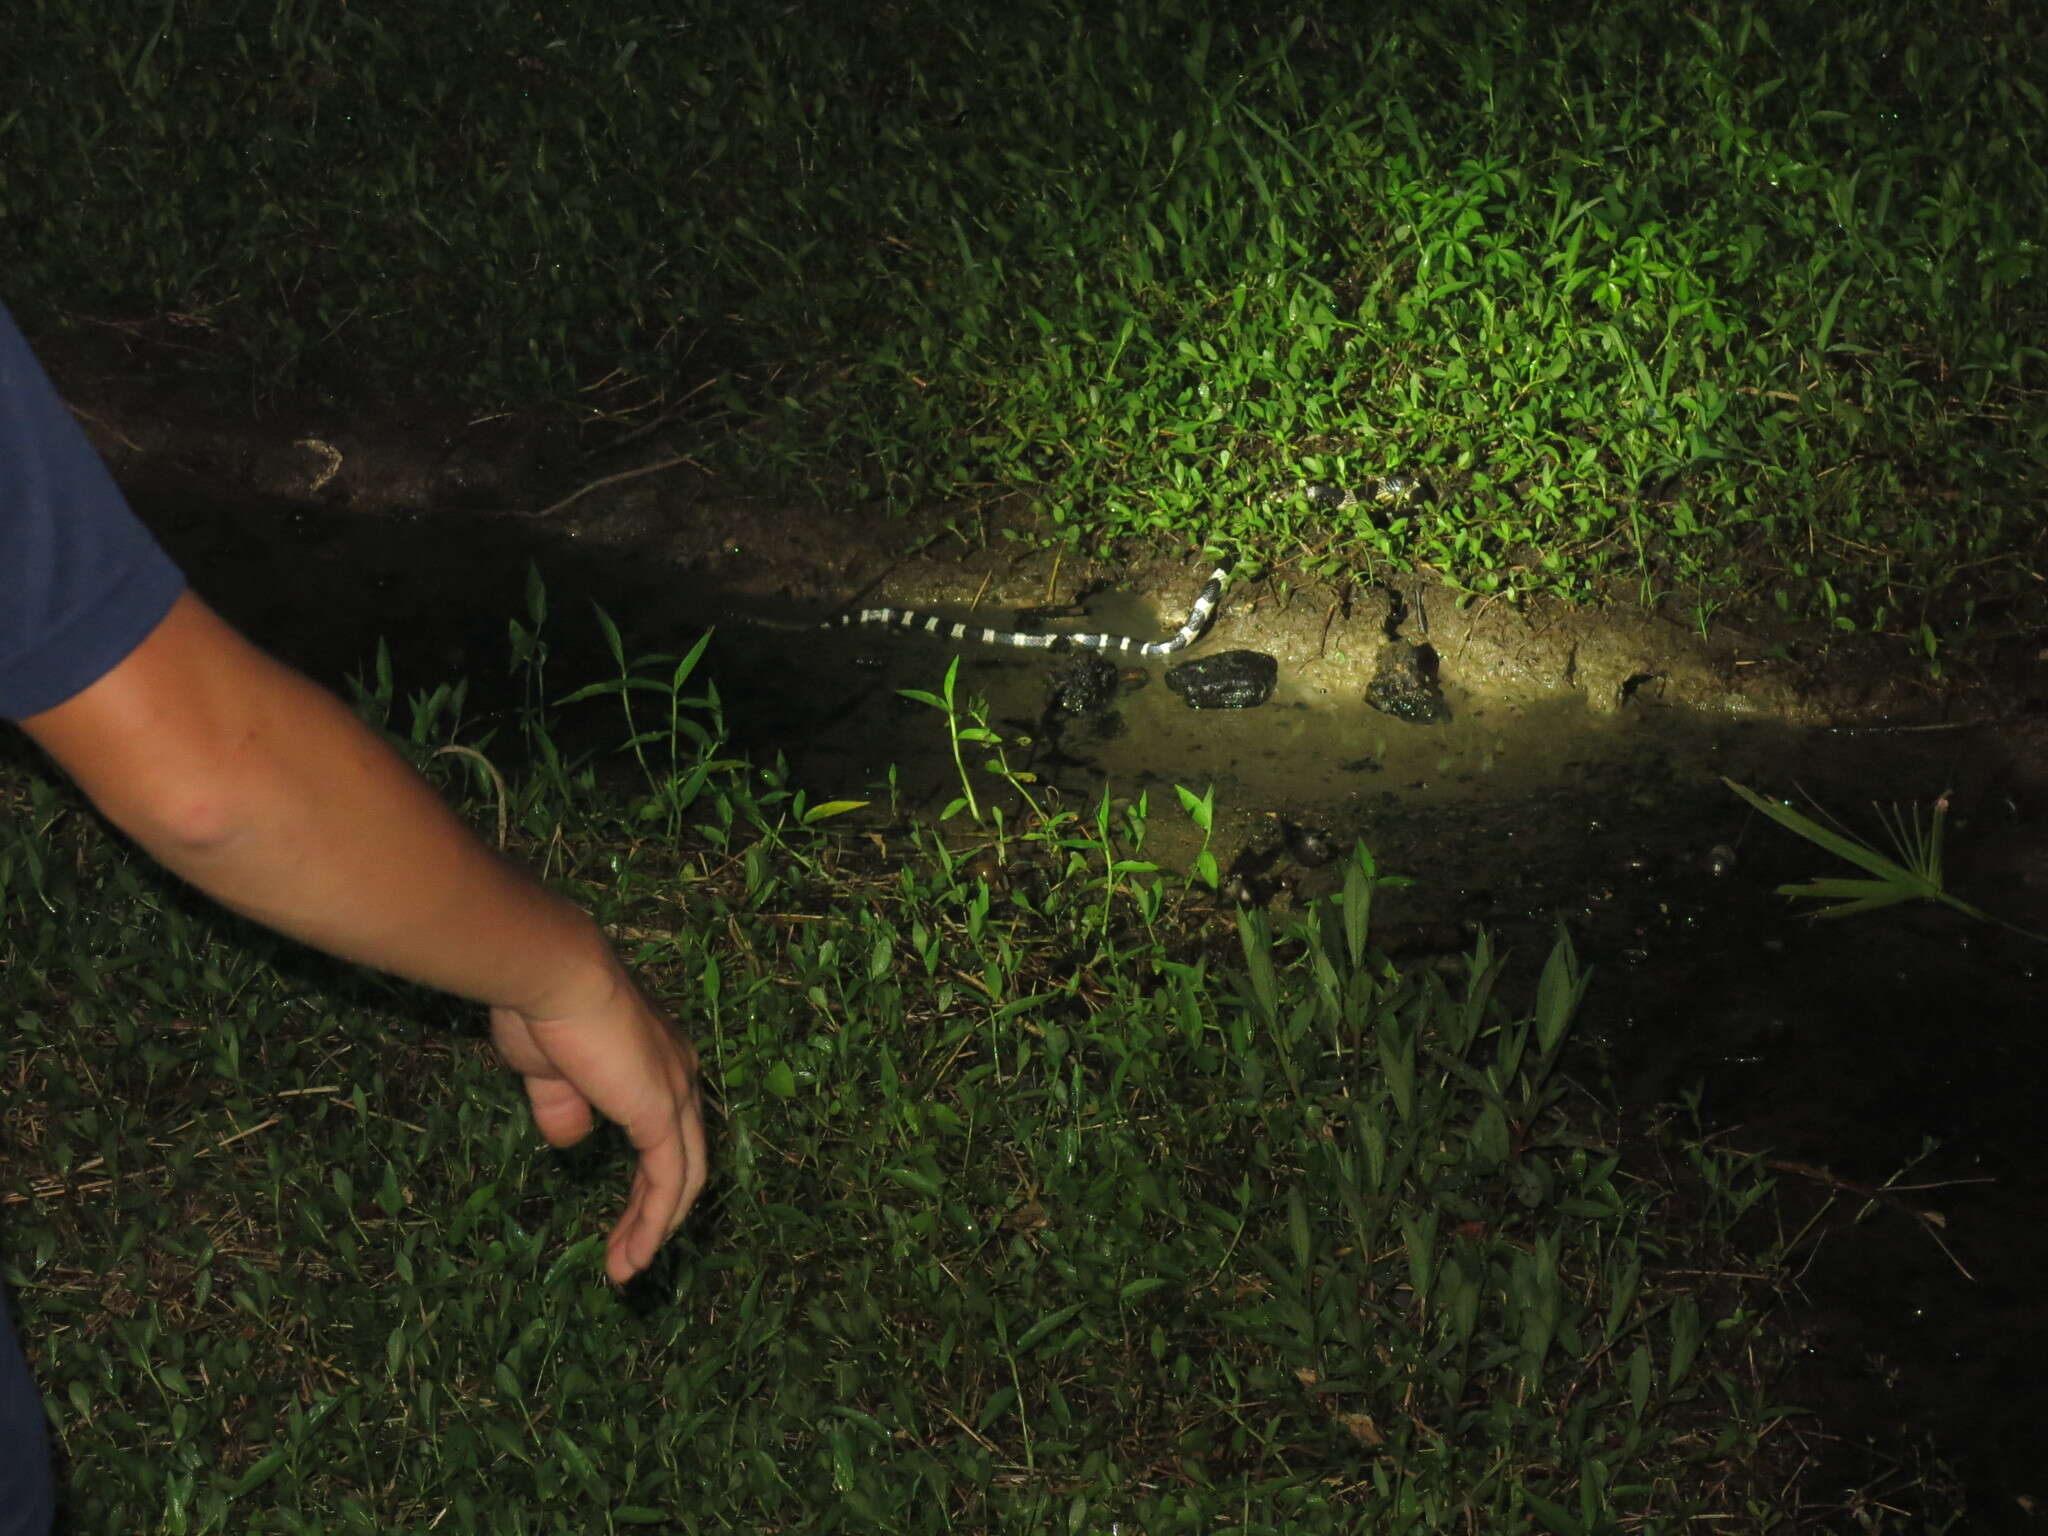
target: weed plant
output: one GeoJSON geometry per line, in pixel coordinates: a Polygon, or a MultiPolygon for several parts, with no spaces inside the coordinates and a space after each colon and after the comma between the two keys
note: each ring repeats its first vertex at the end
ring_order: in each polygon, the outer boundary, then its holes
{"type": "Polygon", "coordinates": [[[1868,872],[1864,877],[1823,877],[1777,886],[1777,895],[1827,904],[1809,909],[1812,916],[1846,917],[1917,899],[1939,903],[1976,921],[1991,923],[2038,942],[2048,943],[2048,938],[1974,906],[1945,887],[1944,834],[1949,805],[1947,792],[1936,799],[1924,823],[1918,806],[1877,808],[1877,816],[1893,852],[1888,854],[1846,829],[1831,828],[1786,803],[1724,778],[1728,787],[1755,810],[1818,847],[1868,872]]]}
{"type": "MultiPolygon", "coordinates": [[[[1727,1228],[1769,1191],[1756,1165],[1692,1145],[1701,1180],[1686,1199],[1637,1172],[1559,1067],[1586,979],[1565,941],[1528,974],[1480,940],[1457,973],[1400,974],[1372,945],[1372,862],[1278,931],[1262,912],[1231,912],[1143,857],[1147,803],[1076,815],[1004,771],[1000,745],[967,734],[980,816],[921,826],[803,796],[724,752],[717,697],[685,658],[620,658],[614,685],[646,782],[630,794],[600,791],[594,766],[539,753],[498,792],[514,849],[590,904],[700,1041],[717,1109],[714,1191],[652,1275],[621,1296],[602,1283],[599,1232],[618,1201],[622,1145],[542,1150],[468,1011],[321,961],[241,925],[170,884],[29,763],[0,774],[0,1013],[8,1027],[7,1161],[0,1188],[7,1275],[54,1419],[76,1532],[1061,1531],[1084,1533],[1679,1529],[1703,1518],[1771,1531],[1806,1519],[1778,1470],[1787,1410],[1774,1403],[1754,1267],[1723,1263],[1727,1228]]],[[[490,739],[458,741],[459,689],[418,695],[403,727],[383,668],[364,702],[430,773],[463,774],[490,739]]],[[[529,670],[546,650],[537,621],[520,636],[529,670]]]]}
{"type": "Polygon", "coordinates": [[[568,4],[184,10],[141,0],[35,0],[0,17],[0,247],[13,301],[45,328],[64,314],[131,327],[232,360],[231,377],[260,391],[347,388],[366,400],[428,388],[474,402],[555,403],[619,423],[687,416],[701,460],[748,479],[978,511],[1023,493],[1055,537],[1088,550],[1216,542],[1325,573],[1430,565],[1473,591],[1682,594],[1701,621],[1729,600],[1913,635],[1931,658],[1981,601],[2029,591],[2040,567],[2044,223],[2042,16],[2029,6],[1733,0],[1686,8],[1607,0],[1544,10],[1500,0],[1226,8],[1188,0],[776,6],[568,4]],[[1389,517],[1311,506],[1302,483],[1357,484],[1396,466],[1423,476],[1432,496],[1389,517]]]}

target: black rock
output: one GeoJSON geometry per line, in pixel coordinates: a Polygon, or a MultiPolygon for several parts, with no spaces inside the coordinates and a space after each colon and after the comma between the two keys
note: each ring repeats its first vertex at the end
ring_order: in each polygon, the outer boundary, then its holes
{"type": "Polygon", "coordinates": [[[1380,650],[1374,675],[1365,693],[1365,701],[1372,707],[1410,723],[1437,724],[1450,720],[1450,711],[1437,682],[1437,657],[1432,647],[1415,645],[1400,641],[1390,641],[1380,650]]]}
{"type": "Polygon", "coordinates": [[[1073,716],[1094,716],[1106,711],[1114,699],[1120,680],[1118,669],[1099,654],[1092,652],[1079,652],[1049,678],[1049,708],[1056,713],[1073,716]]]}
{"type": "Polygon", "coordinates": [[[1282,821],[1281,829],[1287,851],[1297,863],[1306,868],[1314,869],[1329,864],[1337,855],[1340,846],[1335,836],[1323,828],[1282,821]]]}
{"type": "Polygon", "coordinates": [[[1270,697],[1277,682],[1278,662],[1273,656],[1248,650],[1233,650],[1176,665],[1164,674],[1165,683],[1193,709],[1240,709],[1260,706],[1270,697]]]}

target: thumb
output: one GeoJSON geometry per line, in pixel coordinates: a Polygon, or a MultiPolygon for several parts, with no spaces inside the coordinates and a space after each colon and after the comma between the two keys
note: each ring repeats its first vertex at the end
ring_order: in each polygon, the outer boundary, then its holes
{"type": "Polygon", "coordinates": [[[554,1147],[565,1147],[580,1141],[591,1131],[594,1122],[590,1105],[581,1093],[564,1078],[552,1076],[527,1076],[524,1081],[535,1125],[547,1142],[554,1147]]]}

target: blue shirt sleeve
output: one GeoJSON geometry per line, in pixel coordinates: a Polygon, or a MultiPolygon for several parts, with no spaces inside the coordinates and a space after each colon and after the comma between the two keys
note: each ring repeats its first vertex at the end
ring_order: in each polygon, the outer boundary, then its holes
{"type": "Polygon", "coordinates": [[[182,574],[134,516],[104,465],[57,394],[4,307],[0,307],[0,719],[20,719],[63,703],[114,668],[155,629],[185,585],[182,574]]]}

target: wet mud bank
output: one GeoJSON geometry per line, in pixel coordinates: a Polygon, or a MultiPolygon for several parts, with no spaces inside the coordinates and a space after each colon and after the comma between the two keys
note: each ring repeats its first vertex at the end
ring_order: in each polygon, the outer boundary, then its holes
{"type": "MultiPolygon", "coordinates": [[[[1635,611],[1466,603],[1415,577],[1337,590],[1270,571],[1236,579],[1196,656],[1246,648],[1275,658],[1278,683],[1255,710],[1192,710],[1162,681],[1166,664],[1125,662],[1102,707],[1070,715],[1057,708],[1060,657],[820,624],[851,605],[910,604],[997,626],[1169,635],[1208,571],[1192,551],[1111,567],[983,539],[940,514],[913,525],[742,494],[695,471],[679,447],[649,440],[594,458],[550,434],[432,420],[368,435],[310,416],[257,428],[156,417],[114,401],[86,418],[140,508],[214,603],[258,639],[331,684],[367,672],[378,636],[391,642],[400,694],[466,675],[479,724],[517,705],[504,631],[525,609],[529,565],[547,584],[552,694],[610,673],[589,604],[602,603],[634,652],[679,652],[713,628],[704,671],[718,685],[737,746],[781,756],[813,797],[872,799],[929,814],[956,789],[942,720],[899,690],[936,687],[953,655],[1013,758],[1072,805],[1148,796],[1154,857],[1176,864],[1199,846],[1171,787],[1217,790],[1217,857],[1240,881],[1230,894],[1283,910],[1336,885],[1341,864],[1318,856],[1360,838],[1411,886],[1384,895],[1382,942],[1409,961],[1448,963],[1483,926],[1532,970],[1561,924],[1595,968],[1581,1076],[1635,1114],[1692,1097],[1702,1129],[1767,1157],[1799,1223],[1793,1318],[1808,1355],[1781,1398],[1821,1408],[1839,1440],[1815,1440],[1815,1462],[1848,1470],[1869,1446],[1899,1456],[1926,1430],[1968,1485],[1973,1529],[2029,1529],[2048,1492],[2038,1476],[2038,1428],[2048,1410],[2048,1307],[2040,1299],[2048,1216],[2038,1105],[2048,1084],[2048,947],[1929,908],[1819,924],[1790,915],[1778,883],[1851,872],[1749,811],[1722,779],[1822,806],[1882,846],[1872,804],[1949,804],[1951,884],[1988,912],[2048,932],[2048,651],[2037,634],[1960,652],[1942,683],[1896,658],[1779,629],[1688,625],[1635,611]],[[1446,714],[1425,725],[1370,707],[1364,696],[1390,642],[1428,650],[1446,714]]],[[[617,727],[592,715],[567,721],[596,747],[617,727]]]]}

